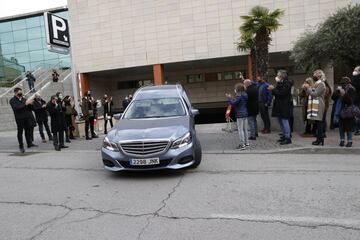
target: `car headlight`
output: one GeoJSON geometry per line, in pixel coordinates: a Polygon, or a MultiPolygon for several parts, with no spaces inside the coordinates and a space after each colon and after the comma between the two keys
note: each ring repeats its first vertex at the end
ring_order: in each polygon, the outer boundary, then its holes
{"type": "Polygon", "coordinates": [[[190,132],[187,133],[182,137],[174,141],[171,148],[175,149],[183,147],[189,144],[190,142],[191,144],[192,137],[190,132]]]}
{"type": "Polygon", "coordinates": [[[109,140],[107,137],[105,137],[103,143],[103,147],[111,151],[119,151],[117,145],[109,140]]]}

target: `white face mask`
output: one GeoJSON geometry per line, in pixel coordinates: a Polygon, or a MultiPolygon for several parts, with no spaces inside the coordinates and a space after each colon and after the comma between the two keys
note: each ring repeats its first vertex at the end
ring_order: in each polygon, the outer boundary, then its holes
{"type": "Polygon", "coordinates": [[[234,93],[237,94],[237,92],[234,88],[234,93]]]}
{"type": "Polygon", "coordinates": [[[278,76],[275,78],[276,82],[280,82],[280,78],[278,76]]]}
{"type": "Polygon", "coordinates": [[[356,76],[360,74],[356,71],[354,71],[353,74],[353,76],[356,76]]]}

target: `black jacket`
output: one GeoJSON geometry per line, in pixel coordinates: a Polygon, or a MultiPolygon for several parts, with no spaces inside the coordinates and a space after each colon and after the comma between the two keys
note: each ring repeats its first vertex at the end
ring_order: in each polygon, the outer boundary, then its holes
{"type": "Polygon", "coordinates": [[[28,106],[24,103],[26,103],[26,99],[24,97],[20,100],[18,97],[14,96],[10,101],[10,104],[14,112],[15,118],[17,120],[27,119],[31,119],[32,117],[32,112],[31,107],[29,104],[28,106]]]}
{"type": "Polygon", "coordinates": [[[273,117],[288,118],[292,117],[293,113],[293,106],[291,90],[292,86],[292,82],[288,80],[284,80],[284,81],[277,83],[276,87],[273,89],[272,93],[275,98],[274,101],[273,105],[272,114],[273,117]]]}
{"type": "Polygon", "coordinates": [[[35,113],[36,119],[36,120],[38,123],[41,122],[48,121],[48,116],[47,109],[42,107],[42,106],[47,104],[46,103],[43,99],[38,100],[36,98],[33,103],[33,109],[35,113]]]}
{"type": "Polygon", "coordinates": [[[259,94],[258,89],[255,84],[253,84],[249,86],[246,91],[248,96],[247,107],[248,112],[248,116],[254,116],[258,115],[259,111],[259,103],[258,105],[259,98],[259,94]]]}
{"type": "Polygon", "coordinates": [[[103,105],[104,110],[103,108],[104,116],[106,115],[104,114],[112,115],[113,111],[112,109],[113,103],[112,101],[108,102],[110,101],[105,102],[104,100],[103,105]]]}
{"type": "Polygon", "coordinates": [[[66,125],[63,110],[62,106],[58,104],[57,106],[51,102],[50,101],[47,105],[47,109],[50,115],[51,119],[51,129],[52,133],[57,133],[57,132],[66,130],[66,125]]]}

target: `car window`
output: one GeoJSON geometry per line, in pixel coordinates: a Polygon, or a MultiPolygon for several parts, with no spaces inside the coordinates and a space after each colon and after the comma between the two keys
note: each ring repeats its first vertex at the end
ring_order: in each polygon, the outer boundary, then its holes
{"type": "Polygon", "coordinates": [[[170,117],[179,116],[183,116],[187,114],[180,98],[162,98],[158,99],[153,99],[133,100],[128,109],[125,113],[123,119],[132,119],[155,118],[170,117]]]}

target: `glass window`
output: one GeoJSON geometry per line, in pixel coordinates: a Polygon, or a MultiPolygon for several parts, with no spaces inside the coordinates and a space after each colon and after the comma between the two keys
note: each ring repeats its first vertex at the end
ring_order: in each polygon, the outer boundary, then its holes
{"type": "Polygon", "coordinates": [[[44,51],[44,56],[45,60],[47,60],[58,59],[58,55],[56,53],[50,52],[46,49],[42,51],[44,51]]]}
{"type": "Polygon", "coordinates": [[[13,36],[12,32],[7,32],[5,33],[1,33],[0,36],[0,43],[3,44],[15,41],[13,40],[13,36]]]}
{"type": "Polygon", "coordinates": [[[28,40],[27,39],[27,31],[25,30],[18,30],[20,31],[15,31],[13,32],[14,40],[15,42],[20,41],[28,40]]]}
{"type": "Polygon", "coordinates": [[[38,61],[43,61],[44,59],[43,50],[39,50],[37,51],[31,51],[30,54],[30,58],[31,62],[38,61]]]}
{"type": "Polygon", "coordinates": [[[38,17],[30,17],[32,18],[27,18],[26,20],[26,24],[27,28],[31,28],[40,26],[40,18],[38,17]]]}
{"type": "Polygon", "coordinates": [[[29,49],[30,51],[34,50],[38,50],[43,49],[42,39],[32,39],[34,40],[30,40],[28,41],[29,49]]]}
{"type": "Polygon", "coordinates": [[[234,73],[235,77],[235,79],[244,79],[244,75],[243,72],[239,71],[235,71],[234,73]]]}
{"type": "Polygon", "coordinates": [[[44,65],[44,62],[42,61],[38,61],[40,62],[31,62],[30,65],[31,71],[36,70],[39,66],[44,65]]]}
{"type": "Polygon", "coordinates": [[[224,75],[224,79],[226,80],[230,80],[234,79],[234,73],[232,72],[225,72],[224,75]]]}
{"type": "Polygon", "coordinates": [[[2,54],[6,55],[7,54],[14,54],[15,52],[14,44],[12,43],[8,44],[2,44],[1,46],[2,50],[2,54]]]}
{"type": "Polygon", "coordinates": [[[27,35],[28,39],[42,38],[41,37],[41,32],[40,27],[37,27],[33,28],[27,29],[27,35]]]}
{"type": "Polygon", "coordinates": [[[28,42],[26,41],[22,41],[20,42],[16,42],[14,43],[15,47],[15,52],[23,52],[28,51],[28,42]]]}
{"type": "Polygon", "coordinates": [[[187,81],[188,83],[192,83],[203,82],[204,81],[203,76],[202,74],[190,74],[192,75],[187,75],[187,81]]]}
{"type": "Polygon", "coordinates": [[[143,100],[133,101],[126,112],[124,116],[125,119],[133,119],[154,118],[172,117],[177,116],[183,116],[186,114],[185,109],[182,103],[180,98],[162,98],[158,99],[147,99],[143,100]]]}
{"type": "Polygon", "coordinates": [[[21,20],[12,21],[11,24],[12,22],[12,28],[14,31],[17,30],[24,29],[26,28],[26,24],[25,19],[21,19],[21,20]]]}
{"type": "Polygon", "coordinates": [[[2,22],[4,23],[0,23],[0,32],[8,32],[12,31],[12,27],[11,22],[2,22]]]}
{"type": "Polygon", "coordinates": [[[45,28],[46,27],[42,26],[40,28],[41,33],[40,36],[45,39],[46,42],[46,37],[45,28]]]}
{"type": "Polygon", "coordinates": [[[19,61],[17,62],[21,64],[30,62],[29,52],[24,52],[22,53],[16,53],[16,55],[15,55],[17,60],[19,61]]]}

